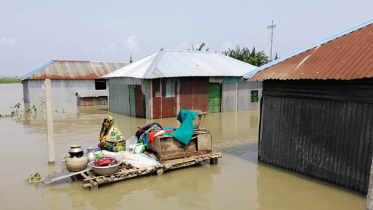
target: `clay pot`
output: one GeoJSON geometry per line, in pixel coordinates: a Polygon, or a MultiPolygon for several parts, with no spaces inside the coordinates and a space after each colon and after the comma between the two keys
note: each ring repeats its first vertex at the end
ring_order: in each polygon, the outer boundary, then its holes
{"type": "Polygon", "coordinates": [[[66,168],[67,170],[72,172],[75,171],[79,171],[83,170],[87,168],[88,160],[87,156],[83,156],[81,157],[67,157],[65,158],[66,162],[66,168]]]}

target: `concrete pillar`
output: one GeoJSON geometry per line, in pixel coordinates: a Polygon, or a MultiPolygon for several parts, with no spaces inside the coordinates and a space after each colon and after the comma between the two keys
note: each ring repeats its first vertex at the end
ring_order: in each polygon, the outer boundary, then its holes
{"type": "Polygon", "coordinates": [[[48,157],[48,161],[49,163],[53,163],[55,162],[54,153],[54,149],[53,130],[53,121],[52,102],[51,82],[51,80],[50,79],[46,79],[45,81],[45,85],[46,105],[47,125],[47,137],[48,157]]]}
{"type": "Polygon", "coordinates": [[[366,208],[364,209],[369,210],[373,210],[373,161],[371,165],[370,179],[368,191],[366,203],[366,208]]]}

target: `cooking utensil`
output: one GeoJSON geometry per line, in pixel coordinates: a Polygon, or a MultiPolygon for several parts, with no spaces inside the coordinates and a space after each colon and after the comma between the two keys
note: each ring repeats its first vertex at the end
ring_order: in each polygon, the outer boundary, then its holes
{"type": "Polygon", "coordinates": [[[84,151],[81,147],[80,145],[70,145],[70,148],[69,153],[71,157],[79,157],[83,156],[84,152],[84,151]]]}
{"type": "Polygon", "coordinates": [[[119,160],[115,160],[118,162],[116,164],[109,166],[95,166],[93,161],[88,163],[88,166],[92,168],[93,172],[99,175],[110,175],[115,173],[119,168],[122,163],[123,162],[119,160]]]}

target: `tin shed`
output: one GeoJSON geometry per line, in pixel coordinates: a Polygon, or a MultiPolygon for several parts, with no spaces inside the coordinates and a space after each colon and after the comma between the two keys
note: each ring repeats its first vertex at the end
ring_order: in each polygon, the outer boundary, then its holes
{"type": "Polygon", "coordinates": [[[221,54],[212,52],[169,50],[160,50],[160,51],[131,64],[106,75],[101,78],[109,78],[109,111],[140,117],[152,118],[175,117],[180,109],[189,109],[213,112],[235,111],[259,108],[259,101],[261,94],[261,82],[255,81],[241,81],[242,75],[246,72],[252,70],[256,67],[221,54]],[[249,94],[253,94],[252,98],[249,94]]]}
{"type": "Polygon", "coordinates": [[[43,65],[20,78],[22,81],[24,102],[29,104],[38,105],[45,98],[44,83],[44,79],[51,79],[52,92],[53,102],[57,103],[68,103],[76,105],[77,103],[76,91],[93,90],[106,90],[106,79],[98,79],[103,75],[109,73],[126,65],[125,63],[94,62],[90,61],[72,61],[52,60],[43,65]]]}
{"type": "Polygon", "coordinates": [[[244,77],[253,80],[263,80],[263,93],[261,106],[259,140],[259,160],[265,162],[302,173],[366,193],[368,188],[373,145],[372,131],[373,125],[373,56],[373,19],[347,30],[344,31],[306,48],[249,72],[244,77]]]}

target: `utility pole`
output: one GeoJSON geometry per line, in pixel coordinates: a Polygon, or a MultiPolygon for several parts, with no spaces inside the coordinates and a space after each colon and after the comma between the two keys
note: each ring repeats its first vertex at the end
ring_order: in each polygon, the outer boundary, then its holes
{"type": "Polygon", "coordinates": [[[271,42],[270,55],[270,59],[272,62],[272,53],[273,39],[273,29],[277,26],[273,23],[273,19],[272,22],[272,24],[267,26],[267,28],[271,30],[271,42]]]}
{"type": "Polygon", "coordinates": [[[47,127],[47,133],[48,161],[49,163],[53,163],[55,162],[54,157],[54,149],[53,130],[53,119],[52,104],[51,81],[50,79],[46,79],[44,84],[45,84],[46,105],[47,127]]]}

